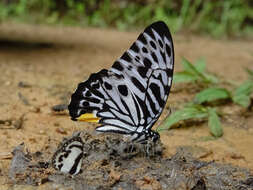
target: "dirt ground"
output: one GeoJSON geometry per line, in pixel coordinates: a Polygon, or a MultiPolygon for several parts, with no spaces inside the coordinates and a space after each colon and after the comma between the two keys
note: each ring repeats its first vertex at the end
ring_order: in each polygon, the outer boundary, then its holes
{"type": "MultiPolygon", "coordinates": [[[[53,27],[20,25],[10,23],[0,25],[0,71],[0,190],[8,189],[11,183],[8,177],[9,166],[11,161],[13,148],[23,142],[30,152],[55,150],[57,146],[63,137],[71,136],[74,131],[86,130],[92,132],[95,126],[87,123],[74,123],[66,113],[54,113],[51,108],[55,105],[68,103],[71,94],[79,82],[87,79],[90,73],[96,72],[104,68],[109,68],[112,64],[132,43],[137,37],[140,32],[120,32],[113,30],[107,30],[88,28],[53,27]]],[[[224,163],[248,169],[253,173],[253,113],[249,112],[246,117],[241,115],[245,110],[237,106],[230,105],[224,108],[228,114],[222,121],[224,136],[215,140],[208,140],[210,135],[206,123],[196,126],[180,128],[160,132],[161,140],[165,148],[163,157],[171,158],[175,153],[178,147],[185,147],[192,153],[194,157],[203,161],[214,161],[218,163],[224,163]]],[[[224,78],[239,83],[247,78],[245,67],[253,69],[253,40],[216,40],[205,37],[186,34],[177,34],[173,36],[176,56],[175,73],[181,69],[181,58],[184,57],[191,61],[203,56],[206,60],[208,70],[224,78]]],[[[181,86],[178,84],[173,86],[167,104],[173,111],[181,105],[192,96],[189,91],[175,90],[181,86]]],[[[168,109],[166,108],[160,120],[162,120],[168,109]]],[[[22,189],[22,187],[12,186],[13,189],[22,189]]]]}

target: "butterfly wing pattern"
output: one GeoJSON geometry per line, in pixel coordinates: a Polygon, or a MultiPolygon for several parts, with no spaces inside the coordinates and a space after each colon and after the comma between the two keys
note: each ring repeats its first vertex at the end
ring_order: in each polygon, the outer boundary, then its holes
{"type": "Polygon", "coordinates": [[[108,71],[104,69],[97,73],[91,74],[88,80],[79,84],[75,92],[72,94],[71,101],[68,107],[72,120],[95,122],[102,124],[95,129],[100,132],[109,132],[120,133],[129,136],[132,141],[143,142],[150,138],[155,141],[159,138],[159,134],[150,130],[161,114],[166,103],[172,83],[174,64],[174,51],[172,38],[169,30],[166,24],[162,21],[158,21],[148,26],[132,45],[112,66],[108,71]]]}
{"type": "Polygon", "coordinates": [[[82,162],[83,156],[83,151],[84,145],[82,140],[81,137],[77,136],[74,136],[74,137],[70,139],[63,143],[59,149],[54,153],[52,160],[53,167],[58,170],[64,173],[68,173],[72,175],[75,175],[79,173],[81,169],[82,162]]]}

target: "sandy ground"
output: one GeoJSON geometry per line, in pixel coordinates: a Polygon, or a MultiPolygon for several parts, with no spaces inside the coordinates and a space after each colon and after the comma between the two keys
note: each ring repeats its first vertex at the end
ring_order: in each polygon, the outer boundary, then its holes
{"type": "MultiPolygon", "coordinates": [[[[85,123],[77,124],[70,120],[67,114],[56,114],[50,108],[57,104],[66,103],[77,84],[87,78],[92,72],[96,72],[104,68],[109,68],[112,64],[132,43],[137,37],[140,32],[120,32],[113,30],[69,28],[65,27],[52,28],[43,26],[33,26],[9,24],[0,24],[0,38],[4,39],[0,43],[0,130],[0,185],[5,189],[8,185],[8,170],[13,148],[22,142],[26,144],[29,151],[33,152],[45,150],[56,147],[63,137],[71,135],[74,131],[86,129],[92,131],[95,126],[85,123]],[[5,40],[20,41],[20,43],[9,43],[5,40]]],[[[161,132],[161,140],[165,147],[165,157],[171,157],[179,146],[189,147],[195,157],[205,161],[215,160],[219,163],[228,163],[253,170],[253,114],[249,112],[245,118],[240,114],[246,110],[230,105],[224,108],[228,113],[228,117],[223,122],[224,136],[216,140],[207,140],[210,135],[206,123],[201,125],[181,128],[161,132]]],[[[206,37],[194,36],[187,34],[178,34],[173,36],[176,56],[175,72],[180,71],[181,67],[180,63],[182,56],[192,61],[205,56],[208,70],[222,77],[239,83],[247,78],[244,68],[247,67],[253,69],[253,41],[227,40],[214,40],[206,37]]],[[[173,86],[167,105],[175,109],[193,94],[186,91],[172,92],[179,84],[173,86]]],[[[165,118],[163,113],[161,119],[165,118]]]]}

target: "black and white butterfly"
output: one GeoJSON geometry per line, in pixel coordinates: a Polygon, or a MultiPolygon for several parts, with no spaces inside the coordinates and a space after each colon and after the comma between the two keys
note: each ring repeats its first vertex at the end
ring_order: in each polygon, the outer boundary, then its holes
{"type": "Polygon", "coordinates": [[[57,170],[58,170],[64,173],[68,173],[72,175],[75,175],[79,173],[81,169],[83,157],[83,152],[84,144],[81,138],[82,137],[76,136],[73,137],[65,141],[60,147],[54,154],[52,160],[53,167],[57,170]]]}
{"type": "Polygon", "coordinates": [[[159,134],[151,129],[154,124],[158,119],[162,112],[166,103],[172,83],[174,63],[174,51],[172,38],[169,30],[167,26],[164,22],[160,21],[152,24],[146,28],[132,45],[112,66],[108,71],[104,69],[97,73],[91,74],[88,80],[79,84],[75,92],[72,94],[71,101],[68,107],[72,120],[95,122],[102,124],[95,129],[100,132],[109,132],[120,133],[130,137],[132,141],[143,142],[151,138],[154,142],[159,138],[159,134]]]}

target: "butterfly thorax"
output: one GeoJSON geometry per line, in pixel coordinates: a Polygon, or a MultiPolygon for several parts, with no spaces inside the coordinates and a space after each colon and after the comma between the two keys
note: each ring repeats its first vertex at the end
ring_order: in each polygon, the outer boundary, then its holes
{"type": "Polygon", "coordinates": [[[155,131],[151,130],[146,130],[148,129],[144,130],[141,132],[140,133],[136,132],[132,134],[131,135],[131,141],[134,141],[139,142],[143,144],[145,144],[149,141],[151,141],[155,143],[160,137],[159,133],[155,131]]]}

